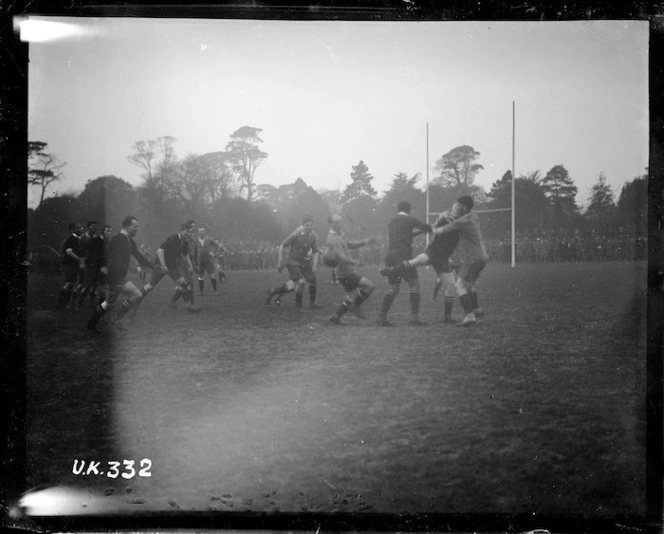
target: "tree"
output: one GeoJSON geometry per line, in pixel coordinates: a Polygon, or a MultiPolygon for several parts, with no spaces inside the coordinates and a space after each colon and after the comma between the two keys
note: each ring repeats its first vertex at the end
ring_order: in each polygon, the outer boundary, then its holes
{"type": "Polygon", "coordinates": [[[642,175],[623,185],[617,204],[617,217],[619,225],[642,236],[647,235],[647,231],[648,183],[648,175],[642,175]]]}
{"type": "Polygon", "coordinates": [[[409,201],[412,207],[412,211],[415,216],[420,217],[424,220],[426,209],[426,193],[418,188],[417,185],[421,178],[420,174],[418,173],[410,177],[404,172],[400,172],[395,174],[389,189],[384,194],[380,202],[379,215],[381,222],[381,226],[385,226],[389,220],[394,214],[398,203],[401,201],[409,201]]]}
{"type": "Polygon", "coordinates": [[[68,234],[68,226],[71,222],[80,221],[79,204],[75,196],[68,194],[47,198],[34,210],[31,210],[28,228],[28,240],[30,249],[35,250],[42,246],[47,245],[57,250],[62,241],[68,234]]]}
{"type": "Polygon", "coordinates": [[[54,182],[60,180],[63,175],[61,169],[67,164],[58,160],[57,156],[46,152],[47,143],[36,141],[32,141],[28,143],[28,185],[40,188],[40,197],[38,206],[42,204],[47,188],[54,182]]]}
{"type": "Polygon", "coordinates": [[[463,145],[452,149],[436,161],[434,169],[440,174],[434,178],[433,182],[444,187],[459,186],[472,186],[478,172],[484,168],[481,164],[475,163],[476,159],[481,155],[472,147],[467,145],[463,145]]]}
{"type": "MultiPolygon", "coordinates": [[[[514,185],[515,191],[515,231],[520,232],[530,232],[536,229],[540,230],[544,227],[546,215],[549,205],[541,183],[540,172],[536,171],[517,177],[514,185]]],[[[499,181],[494,182],[488,196],[491,199],[487,207],[491,209],[503,209],[512,207],[512,173],[508,169],[499,181]]],[[[511,230],[511,212],[488,213],[483,220],[483,226],[487,235],[502,236],[506,235],[511,230]]]]}
{"type": "Polygon", "coordinates": [[[370,173],[366,164],[362,160],[357,165],[352,167],[351,177],[352,181],[345,189],[342,195],[340,203],[342,206],[353,200],[361,198],[363,196],[375,197],[377,193],[373,188],[371,184],[373,177],[370,173]]]}
{"type": "Polygon", "coordinates": [[[254,193],[254,185],[255,173],[257,169],[268,156],[268,154],[260,150],[258,144],[263,142],[259,135],[263,130],[261,129],[249,126],[243,126],[231,134],[231,139],[226,147],[227,156],[233,170],[240,180],[240,188],[239,192],[241,197],[245,188],[247,192],[247,200],[251,203],[254,193]]]}
{"type": "Polygon", "coordinates": [[[82,223],[92,220],[96,220],[101,224],[109,224],[119,230],[121,220],[128,215],[137,216],[139,209],[138,197],[136,191],[131,184],[113,175],[106,175],[88,181],[82,191],[77,198],[82,223]]]}
{"type": "Polygon", "coordinates": [[[614,226],[616,216],[616,207],[614,201],[614,196],[612,191],[610,185],[606,183],[606,176],[602,173],[600,173],[598,180],[592,187],[590,201],[589,205],[584,215],[592,229],[604,231],[614,226]]]}
{"type": "Polygon", "coordinates": [[[553,167],[541,181],[541,185],[546,195],[551,207],[551,222],[550,226],[554,229],[568,227],[574,224],[578,209],[576,204],[575,197],[577,193],[577,189],[564,166],[559,164],[553,167]]]}
{"type": "Polygon", "coordinates": [[[233,178],[232,171],[229,166],[229,159],[226,152],[219,151],[205,154],[200,157],[200,163],[204,181],[210,203],[213,205],[224,198],[230,197],[233,191],[233,178]]]}

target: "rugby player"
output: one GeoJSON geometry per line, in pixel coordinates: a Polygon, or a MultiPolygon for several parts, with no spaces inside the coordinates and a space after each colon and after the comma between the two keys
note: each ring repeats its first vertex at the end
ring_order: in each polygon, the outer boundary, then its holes
{"type": "MultiPolygon", "coordinates": [[[[412,246],[414,237],[431,230],[431,226],[410,215],[412,205],[406,201],[400,201],[397,207],[398,212],[391,220],[388,225],[388,233],[389,237],[388,248],[385,259],[385,265],[387,269],[396,265],[400,262],[411,258],[413,254],[412,246]]],[[[383,326],[395,326],[386,318],[394,300],[399,292],[402,279],[409,285],[410,291],[411,318],[409,325],[420,326],[427,324],[419,319],[420,297],[420,289],[417,269],[413,268],[401,269],[398,273],[391,272],[388,276],[389,288],[383,299],[378,325],[383,326]]]]}
{"type": "Polygon", "coordinates": [[[84,284],[79,294],[77,305],[79,309],[83,304],[86,296],[90,294],[90,302],[94,303],[97,295],[104,283],[104,275],[101,270],[105,263],[105,247],[112,236],[112,228],[108,225],[104,225],[101,233],[97,234],[88,241],[87,246],[87,252],[85,258],[85,269],[84,284]]]}
{"type": "Polygon", "coordinates": [[[371,280],[356,273],[355,268],[358,262],[350,256],[349,249],[357,248],[374,244],[375,240],[371,238],[353,242],[346,239],[343,234],[343,221],[341,215],[332,215],[329,219],[330,229],[326,241],[326,249],[323,255],[323,262],[329,267],[334,267],[337,279],[347,293],[341,305],[333,316],[329,317],[329,321],[335,324],[342,324],[341,318],[349,311],[361,319],[366,318],[361,309],[361,305],[366,301],[375,289],[375,285],[371,280]]]}
{"type": "Polygon", "coordinates": [[[309,302],[312,309],[320,308],[316,301],[317,293],[317,268],[319,251],[317,237],[313,229],[314,222],[312,216],[304,215],[302,219],[302,225],[294,230],[280,245],[278,255],[277,271],[281,273],[285,264],[290,276],[289,280],[282,285],[272,290],[268,290],[267,305],[276,296],[275,303],[279,305],[283,294],[294,291],[297,309],[302,308],[303,295],[305,283],[309,283],[309,302]],[[285,263],[284,261],[285,248],[289,249],[285,263]]]}
{"type": "Polygon", "coordinates": [[[187,311],[194,313],[200,312],[200,308],[194,306],[193,274],[194,270],[190,255],[191,240],[196,227],[195,221],[189,220],[182,224],[180,232],[170,235],[160,246],[157,250],[157,264],[161,269],[154,270],[149,282],[143,289],[145,295],[150,291],[168,274],[177,286],[169,304],[170,309],[177,309],[176,303],[181,297],[185,301],[187,311]]]}
{"type": "Polygon", "coordinates": [[[462,263],[458,270],[455,284],[458,296],[464,310],[465,317],[457,326],[466,327],[475,323],[478,316],[484,315],[483,311],[479,306],[476,284],[481,273],[485,267],[489,257],[486,251],[482,238],[479,220],[476,214],[471,211],[474,205],[473,198],[467,195],[458,198],[453,207],[452,211],[453,221],[446,225],[438,227],[433,230],[435,235],[441,235],[458,231],[460,236],[459,247],[461,251],[462,263]]]}
{"type": "MultiPolygon", "coordinates": [[[[432,301],[435,300],[440,288],[445,286],[444,297],[445,310],[443,322],[447,324],[453,324],[457,323],[452,318],[453,303],[456,295],[455,280],[450,263],[450,257],[459,243],[460,230],[447,233],[435,235],[426,250],[421,254],[409,260],[404,260],[389,268],[382,269],[381,274],[388,276],[399,276],[403,273],[421,266],[432,265],[437,275],[437,280],[432,301]]],[[[444,212],[437,219],[434,228],[444,226],[452,221],[452,215],[448,212],[444,212]]]]}
{"type": "Polygon", "coordinates": [[[217,274],[220,278],[218,261],[219,245],[217,241],[210,237],[206,236],[205,230],[202,226],[198,231],[197,239],[198,243],[197,268],[199,293],[202,297],[203,293],[205,280],[205,273],[209,276],[213,291],[213,296],[217,296],[217,274]]]}
{"type": "Polygon", "coordinates": [[[123,219],[121,231],[110,239],[106,252],[105,265],[101,270],[106,276],[107,286],[106,296],[103,302],[96,307],[86,326],[87,330],[96,332],[98,322],[115,304],[118,297],[122,294],[128,296],[111,321],[118,329],[125,329],[121,322],[126,313],[143,298],[143,292],[130,281],[126,281],[131,255],[143,266],[154,270],[155,266],[140,253],[134,239],[138,232],[140,227],[138,219],[132,216],[128,216],[123,219]]]}
{"type": "Polygon", "coordinates": [[[68,226],[69,235],[63,242],[60,248],[60,252],[62,256],[62,263],[64,278],[64,282],[59,292],[56,309],[63,310],[69,308],[77,281],[79,277],[79,271],[84,268],[84,258],[81,254],[80,249],[80,236],[84,230],[79,223],[70,223],[68,226]]]}

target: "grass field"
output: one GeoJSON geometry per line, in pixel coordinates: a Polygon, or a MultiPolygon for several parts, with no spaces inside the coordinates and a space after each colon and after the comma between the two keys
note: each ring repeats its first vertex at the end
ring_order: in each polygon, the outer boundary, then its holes
{"type": "Polygon", "coordinates": [[[72,314],[51,311],[60,281],[34,275],[29,281],[27,441],[28,485],[67,483],[125,497],[141,509],[357,512],[530,513],[601,517],[644,514],[645,490],[645,264],[621,263],[489,265],[483,274],[478,291],[487,315],[468,330],[442,324],[442,302],[428,303],[435,277],[431,270],[421,270],[423,327],[408,327],[409,306],[406,288],[396,299],[390,318],[399,325],[391,330],[374,326],[386,284],[374,267],[361,270],[378,284],[366,306],[366,322],[349,315],[342,327],[326,322],[343,297],[342,287],[329,284],[329,271],[320,271],[319,300],[325,309],[296,311],[292,295],[286,296],[281,307],[264,305],[265,289],[282,282],[285,276],[266,271],[232,271],[217,297],[198,297],[201,315],[167,309],[172,286],[164,280],[142,305],[129,331],[113,331],[109,323],[101,326],[107,332],[97,336],[81,330],[89,311],[72,314]],[[73,460],[102,461],[150,458],[152,477],[117,478],[73,475],[73,460]]]}

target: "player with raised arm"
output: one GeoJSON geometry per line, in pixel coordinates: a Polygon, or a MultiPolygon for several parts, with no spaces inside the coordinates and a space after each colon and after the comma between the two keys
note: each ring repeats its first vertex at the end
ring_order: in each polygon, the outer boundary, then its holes
{"type": "Polygon", "coordinates": [[[323,263],[328,267],[334,268],[339,282],[347,293],[341,305],[335,314],[328,319],[335,324],[342,324],[341,318],[349,311],[361,319],[366,318],[361,309],[361,305],[368,299],[375,289],[375,285],[371,280],[356,273],[355,267],[358,262],[350,256],[349,250],[376,243],[372,237],[359,241],[348,241],[343,234],[343,221],[341,215],[332,215],[328,220],[330,227],[326,242],[326,249],[323,255],[323,263]]]}
{"type": "Polygon", "coordinates": [[[459,246],[461,250],[462,263],[458,271],[455,286],[465,313],[465,317],[457,326],[466,327],[475,323],[478,316],[482,316],[484,312],[479,306],[476,288],[476,283],[487,262],[489,257],[486,251],[482,238],[479,220],[476,213],[471,212],[474,204],[472,197],[467,195],[458,198],[453,207],[453,221],[448,224],[434,229],[434,235],[441,235],[459,231],[460,239],[459,246]]]}
{"type": "MultiPolygon", "coordinates": [[[[452,319],[453,304],[456,293],[455,280],[450,263],[450,258],[459,243],[460,231],[456,231],[435,235],[424,252],[409,260],[403,260],[392,267],[381,269],[381,274],[392,277],[399,276],[403,273],[416,268],[429,265],[433,267],[437,275],[437,281],[434,290],[434,301],[439,290],[444,286],[445,304],[443,323],[455,325],[456,321],[452,319]]],[[[453,219],[451,212],[443,212],[438,218],[434,225],[434,229],[450,223],[453,219]]]]}
{"type": "MultiPolygon", "coordinates": [[[[432,229],[429,225],[410,215],[412,205],[406,201],[400,201],[397,207],[397,213],[390,221],[388,227],[389,242],[384,264],[388,269],[400,262],[411,258],[413,253],[413,238],[432,229]]],[[[395,326],[386,318],[393,302],[399,292],[402,279],[409,285],[410,291],[411,318],[409,325],[420,326],[427,324],[419,319],[420,297],[419,279],[417,269],[409,268],[396,273],[392,272],[388,277],[389,288],[383,299],[380,315],[378,322],[379,326],[395,326]]]]}
{"type": "Polygon", "coordinates": [[[309,302],[312,309],[320,308],[316,301],[317,293],[317,268],[319,251],[317,236],[313,229],[314,222],[312,216],[304,215],[302,219],[302,225],[294,230],[281,244],[279,248],[277,268],[278,272],[282,271],[285,265],[291,278],[282,285],[274,289],[268,291],[268,296],[265,304],[269,304],[272,298],[276,296],[276,304],[280,304],[282,295],[294,291],[297,309],[302,308],[303,295],[305,283],[309,283],[309,302]],[[290,249],[285,260],[284,257],[286,248],[290,249]]]}
{"type": "Polygon", "coordinates": [[[86,326],[87,330],[96,332],[99,320],[113,308],[118,297],[122,294],[128,296],[111,321],[119,329],[125,328],[121,322],[123,318],[143,297],[143,292],[130,281],[126,281],[131,255],[143,266],[150,269],[155,269],[155,266],[140,253],[134,239],[138,232],[140,227],[138,219],[132,216],[128,216],[123,219],[121,231],[110,239],[105,256],[105,266],[100,270],[106,275],[107,287],[106,296],[103,302],[96,307],[86,326]]]}

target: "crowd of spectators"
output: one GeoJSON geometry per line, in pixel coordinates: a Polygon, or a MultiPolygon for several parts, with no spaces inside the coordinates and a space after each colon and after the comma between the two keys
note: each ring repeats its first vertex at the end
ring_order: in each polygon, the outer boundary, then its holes
{"type": "MultiPolygon", "coordinates": [[[[638,261],[647,259],[647,238],[627,233],[600,234],[594,233],[581,233],[577,231],[565,234],[549,233],[522,235],[516,234],[516,263],[558,262],[613,261],[638,261]]],[[[266,242],[251,243],[239,242],[224,244],[227,251],[221,260],[223,268],[230,271],[235,270],[276,269],[278,258],[278,245],[266,242]]],[[[60,274],[60,258],[56,250],[52,247],[45,245],[29,254],[28,262],[32,271],[44,274],[60,274]]],[[[507,237],[503,239],[486,239],[485,243],[491,262],[502,263],[511,263],[511,239],[507,237]]],[[[379,239],[375,247],[366,247],[352,252],[362,265],[380,265],[384,258],[386,250],[386,241],[379,239]]],[[[425,248],[425,239],[421,237],[415,241],[414,254],[425,248]]]]}

